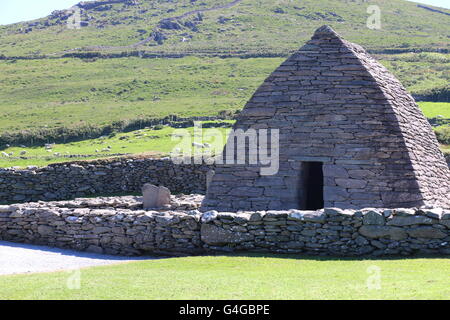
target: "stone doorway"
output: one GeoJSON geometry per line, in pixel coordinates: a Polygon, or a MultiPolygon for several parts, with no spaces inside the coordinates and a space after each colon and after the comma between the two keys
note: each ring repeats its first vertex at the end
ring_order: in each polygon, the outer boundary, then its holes
{"type": "Polygon", "coordinates": [[[324,187],[323,162],[302,162],[300,180],[299,208],[302,210],[315,210],[324,208],[324,187]]]}

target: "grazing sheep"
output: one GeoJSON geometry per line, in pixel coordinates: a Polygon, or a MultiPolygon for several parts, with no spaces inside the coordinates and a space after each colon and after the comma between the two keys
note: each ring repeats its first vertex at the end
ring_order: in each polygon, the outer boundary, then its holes
{"type": "Polygon", "coordinates": [[[2,156],[6,157],[10,157],[8,156],[10,155],[5,152],[1,152],[2,156]]]}
{"type": "Polygon", "coordinates": [[[20,152],[20,155],[24,155],[27,154],[27,151],[24,150],[20,152]]]}
{"type": "Polygon", "coordinates": [[[204,145],[200,143],[194,142],[193,141],[192,146],[200,148],[204,148],[204,145]]]}

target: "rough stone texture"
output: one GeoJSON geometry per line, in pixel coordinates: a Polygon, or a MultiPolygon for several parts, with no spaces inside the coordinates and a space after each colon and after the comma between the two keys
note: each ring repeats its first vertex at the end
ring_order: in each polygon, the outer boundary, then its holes
{"type": "Polygon", "coordinates": [[[324,207],[356,208],[371,207],[377,208],[416,207],[427,205],[450,207],[450,172],[431,127],[415,102],[396,78],[361,47],[343,40],[330,28],[326,26],[318,29],[311,40],[288,59],[266,79],[246,105],[233,129],[280,129],[280,170],[275,176],[260,176],[258,165],[242,164],[217,166],[204,205],[205,210],[210,209],[232,211],[239,210],[302,209],[305,188],[302,184],[304,161],[322,162],[324,171],[324,207]]]}
{"type": "Polygon", "coordinates": [[[249,211],[236,213],[211,211],[203,213],[197,210],[203,197],[195,195],[172,197],[171,209],[144,211],[139,197],[128,197],[87,199],[59,202],[43,202],[0,206],[0,240],[38,244],[100,253],[130,255],[154,254],[177,255],[192,255],[208,253],[238,251],[352,256],[359,255],[378,255],[450,254],[450,210],[440,210],[440,214],[432,219],[425,209],[351,209],[327,208],[316,211],[249,211]],[[399,219],[410,219],[407,223],[393,223],[399,219]]]}
{"type": "Polygon", "coordinates": [[[64,200],[98,194],[108,194],[130,192],[140,193],[142,186],[146,183],[165,186],[175,193],[204,193],[206,189],[206,174],[212,167],[205,164],[188,164],[176,165],[169,159],[133,158],[114,158],[103,160],[55,164],[42,168],[37,168],[25,170],[15,169],[0,169],[0,204],[36,201],[64,200]]]}
{"type": "Polygon", "coordinates": [[[170,205],[171,198],[171,194],[169,189],[165,187],[161,186],[160,187],[150,184],[145,184],[142,189],[143,195],[143,207],[145,210],[150,209],[161,208],[166,205],[170,205]]]}

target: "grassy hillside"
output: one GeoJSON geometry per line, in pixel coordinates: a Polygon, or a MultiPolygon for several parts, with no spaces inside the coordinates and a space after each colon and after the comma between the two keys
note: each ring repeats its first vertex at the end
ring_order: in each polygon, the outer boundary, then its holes
{"type": "MultiPolygon", "coordinates": [[[[450,16],[420,8],[415,3],[401,0],[355,1],[331,0],[241,0],[170,1],[166,0],[104,0],[101,5],[95,2],[80,3],[83,26],[79,31],[67,29],[67,21],[72,13],[65,11],[55,12],[48,17],[32,21],[0,27],[0,53],[9,57],[0,62],[0,149],[15,154],[26,151],[30,159],[0,158],[0,166],[37,165],[70,160],[62,155],[82,155],[88,157],[103,157],[107,153],[94,153],[97,140],[86,139],[103,135],[104,128],[114,126],[118,123],[158,119],[171,115],[187,117],[217,115],[224,112],[233,113],[241,109],[257,87],[289,54],[307,41],[318,26],[329,23],[348,40],[364,45],[392,72],[397,76],[412,94],[436,101],[450,101],[450,56],[445,50],[449,50],[450,16]],[[42,146],[44,142],[52,143],[61,134],[61,130],[86,141],[58,145],[57,156],[47,153],[42,146]],[[381,8],[382,30],[371,30],[366,27],[367,7],[374,4],[381,8]],[[23,149],[19,144],[25,144],[34,147],[23,149]],[[122,55],[137,55],[131,57],[111,58],[122,55]],[[15,139],[19,133],[26,138],[15,139]],[[162,57],[151,58],[152,53],[162,57]],[[82,58],[69,57],[70,53],[82,58]],[[166,58],[179,55],[183,58],[166,58]],[[16,146],[6,147],[7,142],[16,146]]],[[[166,138],[160,137],[147,143],[118,141],[114,137],[101,141],[114,146],[112,153],[137,153],[149,151],[164,154],[171,144],[161,147],[161,141],[167,144],[166,138]]],[[[449,119],[449,103],[421,105],[426,115],[431,118],[440,115],[449,119]]]]}
{"type": "MultiPolygon", "coordinates": [[[[88,126],[104,126],[118,120],[160,118],[173,114],[185,116],[215,115],[224,110],[233,111],[240,110],[262,82],[284,59],[280,58],[227,59],[211,58],[185,57],[180,59],[148,59],[130,58],[87,60],[73,59],[60,59],[0,61],[0,134],[22,131],[36,131],[62,127],[81,128],[88,126]]],[[[390,56],[388,60],[381,60],[407,87],[414,94],[419,94],[431,88],[439,87],[450,81],[450,62],[436,65],[431,62],[410,62],[390,56]]],[[[450,56],[441,54],[446,59],[450,56]]]]}
{"type": "MultiPolygon", "coordinates": [[[[0,27],[0,53],[7,56],[52,55],[57,56],[78,48],[90,51],[101,49],[108,52],[138,50],[150,52],[175,53],[226,53],[285,54],[294,50],[303,42],[307,40],[316,28],[326,23],[331,25],[348,39],[361,44],[372,50],[398,49],[403,50],[413,49],[426,51],[450,48],[448,37],[450,33],[450,16],[420,8],[414,3],[402,0],[375,0],[370,2],[354,0],[279,0],[204,0],[200,1],[182,0],[175,1],[163,0],[123,0],[122,3],[114,3],[97,6],[80,4],[83,27],[78,30],[67,29],[67,21],[73,13],[65,11],[56,12],[47,17],[33,21],[0,27]],[[369,5],[376,5],[380,7],[382,23],[381,30],[371,30],[365,25],[370,14],[366,12],[369,5]]],[[[440,9],[446,13],[450,10],[440,9]]]]}
{"type": "Polygon", "coordinates": [[[194,57],[188,57],[181,59],[145,59],[133,58],[89,60],[69,59],[18,61],[14,62],[8,61],[0,62],[0,115],[0,132],[7,132],[66,126],[105,125],[117,120],[155,117],[160,118],[173,114],[184,116],[215,115],[223,110],[236,110],[241,108],[259,84],[281,63],[281,59],[202,59],[194,57]]]}

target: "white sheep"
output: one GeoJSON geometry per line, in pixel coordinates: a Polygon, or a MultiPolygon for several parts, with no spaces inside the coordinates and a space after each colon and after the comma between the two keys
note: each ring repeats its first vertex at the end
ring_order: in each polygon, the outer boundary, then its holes
{"type": "Polygon", "coordinates": [[[194,142],[193,141],[192,146],[200,148],[204,148],[204,145],[200,143],[194,142]]]}

